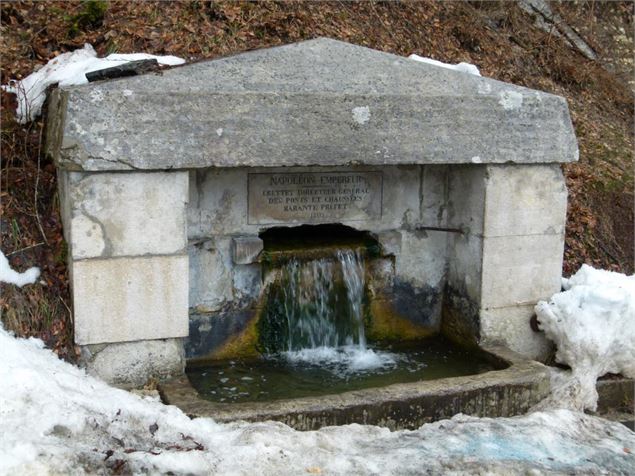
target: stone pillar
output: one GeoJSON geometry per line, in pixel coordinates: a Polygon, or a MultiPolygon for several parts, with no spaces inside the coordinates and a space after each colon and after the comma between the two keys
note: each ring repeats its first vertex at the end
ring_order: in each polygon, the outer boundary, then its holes
{"type": "Polygon", "coordinates": [[[74,309],[75,341],[82,349],[81,359],[88,372],[119,386],[135,386],[144,384],[148,378],[163,378],[184,372],[184,360],[182,338],[188,335],[188,266],[186,224],[186,209],[188,193],[188,171],[162,172],[83,173],[60,171],[60,194],[65,236],[69,249],[69,266],[74,309]]]}
{"type": "Polygon", "coordinates": [[[560,290],[566,216],[567,193],[563,175],[559,165],[493,165],[460,167],[450,176],[450,219],[452,226],[463,228],[464,234],[455,236],[450,250],[449,291],[450,301],[455,300],[454,309],[463,299],[460,311],[470,315],[472,326],[480,343],[499,342],[528,357],[539,359],[549,354],[550,346],[544,336],[533,332],[529,325],[535,303],[549,297],[560,290]]]}

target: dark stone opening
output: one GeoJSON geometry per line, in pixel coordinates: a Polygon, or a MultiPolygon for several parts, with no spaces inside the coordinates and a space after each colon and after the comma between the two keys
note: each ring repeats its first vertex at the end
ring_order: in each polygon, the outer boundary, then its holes
{"type": "Polygon", "coordinates": [[[264,252],[271,252],[314,249],[353,248],[362,247],[372,254],[379,254],[381,248],[376,238],[369,231],[360,231],[348,226],[340,224],[322,224],[318,225],[302,225],[294,227],[272,227],[258,234],[264,243],[264,252]]]}

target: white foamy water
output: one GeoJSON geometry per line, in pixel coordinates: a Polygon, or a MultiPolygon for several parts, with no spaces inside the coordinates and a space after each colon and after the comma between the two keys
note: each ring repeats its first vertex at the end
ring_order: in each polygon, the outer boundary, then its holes
{"type": "Polygon", "coordinates": [[[319,366],[338,374],[350,374],[360,372],[382,369],[391,369],[398,365],[399,359],[399,355],[384,351],[378,351],[354,345],[337,347],[325,347],[307,348],[295,351],[289,351],[282,353],[283,357],[289,362],[295,364],[303,363],[303,364],[319,366]]]}

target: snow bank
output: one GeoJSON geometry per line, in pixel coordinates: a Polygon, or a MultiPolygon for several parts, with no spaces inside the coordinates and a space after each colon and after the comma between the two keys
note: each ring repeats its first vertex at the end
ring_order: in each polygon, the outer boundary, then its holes
{"type": "Polygon", "coordinates": [[[434,59],[420,56],[415,54],[412,54],[407,58],[417,61],[448,69],[450,69],[461,72],[475,75],[477,76],[481,76],[479,69],[474,65],[469,63],[461,62],[457,64],[452,64],[444,63],[434,59]]]}
{"type": "Polygon", "coordinates": [[[24,272],[20,273],[12,269],[4,253],[0,249],[0,282],[12,284],[21,287],[27,284],[34,284],[40,275],[40,269],[37,267],[32,267],[24,272]]]}
{"type": "Polygon", "coordinates": [[[595,387],[597,378],[607,373],[621,373],[626,376],[635,378],[635,277],[597,269],[584,265],[571,279],[563,279],[564,291],[553,296],[549,302],[540,301],[535,308],[538,320],[547,337],[557,344],[556,360],[571,367],[572,380],[556,388],[553,399],[570,408],[595,410],[597,405],[597,393],[595,387]]]}
{"type": "Polygon", "coordinates": [[[85,73],[108,68],[133,61],[148,59],[156,59],[159,64],[166,65],[176,65],[183,64],[186,60],[173,56],[157,56],[143,53],[121,54],[112,54],[104,58],[97,58],[97,54],[90,44],[85,44],[83,48],[72,52],[64,53],[51,60],[43,67],[20,81],[11,80],[9,86],[2,86],[3,89],[16,94],[18,102],[16,114],[19,122],[23,124],[39,116],[46,97],[46,89],[50,86],[56,84],[63,86],[78,85],[88,83],[85,73]]]}
{"type": "Polygon", "coordinates": [[[297,432],[278,422],[221,424],[205,418],[191,420],[178,409],[110,387],[73,366],[59,360],[36,339],[16,339],[0,328],[0,474],[109,474],[114,471],[139,474],[229,474],[233,475],[340,474],[539,474],[543,472],[572,473],[628,473],[635,465],[635,434],[621,425],[567,410],[538,412],[522,417],[494,419],[462,416],[423,426],[415,431],[390,431],[384,428],[356,425],[326,428],[312,432],[297,432]]]}

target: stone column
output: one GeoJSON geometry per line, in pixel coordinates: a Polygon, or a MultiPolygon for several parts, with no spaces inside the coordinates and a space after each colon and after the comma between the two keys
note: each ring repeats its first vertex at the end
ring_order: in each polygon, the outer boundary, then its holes
{"type": "Polygon", "coordinates": [[[499,342],[528,357],[539,359],[549,354],[550,346],[544,336],[533,332],[529,325],[535,303],[549,297],[560,290],[566,216],[567,193],[563,175],[558,164],[537,165],[489,165],[460,167],[450,175],[450,219],[452,226],[463,228],[464,234],[455,237],[450,247],[449,292],[449,310],[467,314],[470,330],[481,343],[499,342]]]}
{"type": "Polygon", "coordinates": [[[75,341],[81,348],[81,359],[90,374],[96,375],[111,383],[122,386],[136,386],[144,384],[148,378],[163,378],[184,372],[184,360],[182,338],[188,334],[188,267],[186,225],[186,208],[188,193],[188,171],[152,172],[85,173],[60,171],[60,194],[65,236],[69,249],[69,266],[74,309],[75,341]]]}

